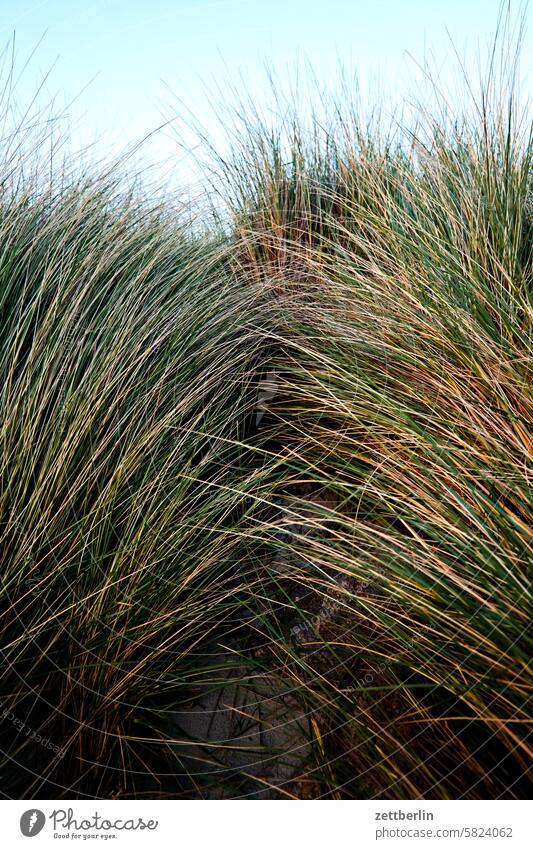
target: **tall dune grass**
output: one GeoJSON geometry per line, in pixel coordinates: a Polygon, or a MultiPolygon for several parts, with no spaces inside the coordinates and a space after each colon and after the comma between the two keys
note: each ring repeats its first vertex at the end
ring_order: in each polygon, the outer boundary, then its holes
{"type": "Polygon", "coordinates": [[[274,653],[318,716],[323,793],[363,793],[396,797],[511,795],[523,793],[531,754],[530,589],[531,544],[530,501],[531,422],[532,142],[530,127],[518,110],[515,90],[500,99],[491,93],[463,120],[437,122],[422,113],[416,131],[403,129],[389,136],[357,124],[353,115],[335,115],[337,135],[317,124],[310,143],[293,114],[276,133],[255,126],[225,172],[232,182],[231,209],[243,242],[241,260],[251,279],[260,280],[286,317],[275,368],[278,389],[268,419],[273,447],[272,486],[297,498],[284,521],[308,525],[292,542],[300,566],[291,579],[326,598],[335,615],[309,617],[297,653],[280,629],[274,653]]]}
{"type": "Polygon", "coordinates": [[[284,787],[270,788],[284,798],[470,798],[526,795],[530,749],[530,618],[531,300],[533,219],[530,127],[518,109],[512,86],[500,99],[491,66],[488,87],[466,116],[420,114],[417,123],[385,131],[379,121],[368,125],[341,103],[325,126],[316,114],[309,127],[290,107],[275,129],[249,114],[230,158],[218,162],[225,225],[191,226],[188,210],[125,191],[114,171],[79,177],[74,165],[52,174],[8,144],[0,179],[0,391],[1,425],[0,522],[1,745],[6,796],[59,797],[185,796],[196,783],[177,756],[167,717],[198,694],[225,684],[215,670],[222,649],[234,655],[235,667],[289,692],[309,718],[310,763],[284,787]]]}
{"type": "MultiPolygon", "coordinates": [[[[106,794],[130,791],[136,780],[132,749],[149,733],[148,707],[160,707],[169,691],[175,703],[192,685],[199,666],[194,652],[207,645],[217,625],[238,612],[239,559],[229,528],[243,496],[236,483],[243,454],[239,448],[255,398],[251,383],[264,343],[252,326],[262,300],[227,274],[226,248],[214,237],[201,241],[184,232],[178,209],[156,208],[119,194],[110,179],[99,178],[33,192],[31,185],[2,195],[0,232],[2,469],[0,478],[2,575],[0,617],[2,632],[3,736],[6,764],[27,794],[106,794]],[[50,739],[50,746],[36,746],[34,733],[14,733],[13,718],[50,739]]],[[[137,764],[138,775],[148,769],[137,764]]]]}

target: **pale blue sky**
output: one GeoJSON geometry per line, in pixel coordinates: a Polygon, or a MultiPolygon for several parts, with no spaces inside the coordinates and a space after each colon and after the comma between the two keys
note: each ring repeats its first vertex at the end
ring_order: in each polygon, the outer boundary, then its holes
{"type": "MultiPolygon", "coordinates": [[[[100,148],[114,151],[153,130],[168,113],[169,88],[198,115],[206,114],[206,97],[201,81],[210,89],[227,77],[243,76],[260,101],[266,88],[264,69],[266,63],[282,77],[297,60],[310,60],[319,78],[328,79],[339,61],[356,70],[363,88],[379,78],[380,86],[393,95],[398,88],[408,87],[415,76],[415,66],[408,54],[422,62],[425,53],[433,52],[442,78],[449,72],[451,51],[446,29],[461,53],[485,46],[495,28],[500,0],[286,0],[121,0],[0,0],[0,41],[6,45],[14,31],[19,68],[39,41],[43,39],[18,85],[18,96],[24,101],[32,95],[39,80],[53,66],[46,85],[46,97],[56,96],[58,105],[81,93],[71,110],[80,140],[85,144],[98,136],[100,148]]],[[[172,157],[177,152],[171,132],[162,133],[147,146],[148,155],[155,159],[172,157]]],[[[533,52],[531,33],[527,30],[524,56],[533,52]]]]}

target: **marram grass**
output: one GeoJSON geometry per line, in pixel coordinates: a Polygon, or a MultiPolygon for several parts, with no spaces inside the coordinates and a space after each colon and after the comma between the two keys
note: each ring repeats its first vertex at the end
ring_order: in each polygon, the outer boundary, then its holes
{"type": "Polygon", "coordinates": [[[531,137],[511,98],[484,101],[462,121],[421,117],[417,131],[385,133],[338,109],[326,133],[317,118],[309,136],[295,115],[275,134],[252,118],[219,178],[228,213],[223,227],[194,230],[185,211],[122,191],[110,173],[83,179],[13,177],[13,156],[6,157],[0,204],[0,484],[2,747],[5,796],[43,797],[202,796],[202,784],[175,755],[167,721],[169,711],[222,684],[216,670],[223,650],[235,656],[234,677],[249,673],[287,689],[308,718],[309,757],[300,774],[270,790],[284,798],[469,798],[525,796],[530,756],[531,548],[530,497],[532,206],[531,137]]]}

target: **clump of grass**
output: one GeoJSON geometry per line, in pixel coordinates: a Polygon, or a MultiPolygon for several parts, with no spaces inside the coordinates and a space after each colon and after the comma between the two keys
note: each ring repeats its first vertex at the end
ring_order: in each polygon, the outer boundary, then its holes
{"type": "Polygon", "coordinates": [[[142,790],[148,767],[139,759],[142,740],[151,737],[149,708],[160,711],[169,692],[174,703],[189,692],[218,625],[239,612],[240,557],[231,530],[233,517],[242,507],[239,466],[245,460],[241,447],[256,396],[252,385],[264,342],[253,326],[262,299],[229,276],[224,245],[218,237],[200,238],[185,231],[182,212],[166,203],[158,207],[119,189],[113,177],[102,175],[76,182],[53,180],[49,186],[21,185],[4,190],[0,201],[1,409],[0,536],[2,576],[0,608],[5,759],[21,782],[13,787],[26,795],[110,795],[142,790]],[[12,717],[50,739],[50,747],[36,746],[34,734],[14,733],[12,717]]]}
{"type": "Polygon", "coordinates": [[[275,339],[281,349],[275,364],[278,391],[269,408],[271,485],[273,492],[333,497],[335,505],[310,518],[308,495],[286,515],[310,528],[291,543],[299,566],[290,579],[333,601],[343,580],[345,587],[331,622],[301,611],[305,638],[295,647],[274,611],[273,656],[321,719],[319,770],[325,794],[446,797],[523,794],[531,748],[528,736],[531,692],[529,623],[532,610],[529,581],[532,536],[530,522],[531,399],[532,143],[530,127],[519,113],[513,88],[499,100],[493,65],[479,105],[462,119],[421,115],[416,129],[399,129],[392,136],[358,126],[355,116],[337,117],[336,134],[316,126],[312,144],[303,146],[296,119],[277,134],[255,127],[227,170],[236,187],[228,194],[236,228],[242,238],[241,262],[252,279],[261,279],[285,316],[285,331],[275,339]]]}
{"type": "Polygon", "coordinates": [[[329,120],[284,109],[280,128],[263,125],[253,112],[219,175],[228,213],[221,228],[210,219],[202,229],[170,201],[150,202],[109,169],[88,176],[67,165],[47,171],[27,146],[8,141],[0,181],[0,482],[2,749],[13,779],[9,795],[30,797],[202,795],[202,780],[185,774],[168,722],[173,710],[228,682],[227,655],[235,656],[233,686],[253,675],[289,696],[311,739],[313,753],[305,773],[272,790],[288,798],[525,796],[531,692],[529,559],[530,349],[533,214],[530,128],[520,120],[513,89],[499,100],[493,63],[479,103],[463,119],[444,110],[386,132],[379,120],[365,126],[348,106],[334,106],[329,120]]]}

